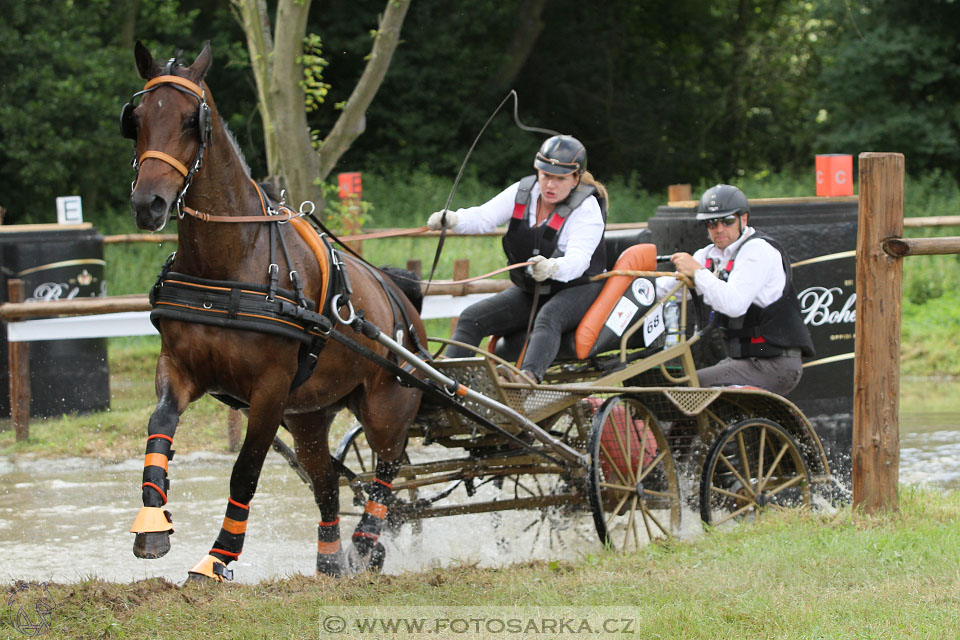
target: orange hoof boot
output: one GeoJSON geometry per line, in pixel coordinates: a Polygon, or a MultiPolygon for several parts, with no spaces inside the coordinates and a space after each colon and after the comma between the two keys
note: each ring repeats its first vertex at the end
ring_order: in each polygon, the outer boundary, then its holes
{"type": "Polygon", "coordinates": [[[136,557],[144,559],[154,559],[162,557],[170,550],[170,544],[169,535],[174,533],[171,513],[158,507],[142,507],[135,520],[130,531],[136,534],[133,548],[133,552],[136,557]]]}
{"type": "Polygon", "coordinates": [[[188,571],[188,582],[193,581],[207,582],[212,580],[221,583],[228,580],[233,580],[233,571],[228,569],[226,563],[214,556],[209,554],[188,571]]]}

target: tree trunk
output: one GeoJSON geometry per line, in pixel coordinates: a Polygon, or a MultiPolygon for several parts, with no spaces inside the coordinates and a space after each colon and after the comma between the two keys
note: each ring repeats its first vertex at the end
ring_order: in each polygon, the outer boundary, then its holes
{"type": "Polygon", "coordinates": [[[272,177],[280,174],[278,151],[279,145],[276,131],[274,127],[272,115],[274,109],[266,89],[270,86],[271,72],[270,60],[273,54],[273,44],[270,28],[270,23],[266,0],[231,0],[237,13],[237,18],[245,31],[258,97],[258,108],[262,121],[264,136],[264,143],[268,172],[272,177]]]}
{"type": "Polygon", "coordinates": [[[301,86],[303,71],[298,59],[302,52],[311,0],[279,0],[276,17],[275,32],[284,36],[271,39],[266,0],[232,0],[246,35],[258,93],[258,105],[263,122],[268,169],[272,178],[282,180],[289,193],[289,202],[295,209],[305,200],[312,200],[319,215],[325,206],[320,185],[352,143],[365,129],[365,113],[381,85],[397,45],[410,0],[388,0],[365,70],[329,134],[318,151],[313,148],[306,112],[304,91],[301,86]]]}

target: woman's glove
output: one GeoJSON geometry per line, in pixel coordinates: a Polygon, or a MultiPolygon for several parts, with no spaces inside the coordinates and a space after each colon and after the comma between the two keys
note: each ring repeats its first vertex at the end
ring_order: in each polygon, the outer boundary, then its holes
{"type": "Polygon", "coordinates": [[[439,230],[443,227],[449,229],[457,225],[458,221],[458,216],[455,212],[448,210],[442,210],[432,213],[429,217],[427,223],[428,229],[435,231],[439,230]]]}
{"type": "Polygon", "coordinates": [[[529,261],[535,263],[528,267],[530,275],[537,281],[541,282],[551,277],[557,270],[559,266],[558,260],[554,258],[546,258],[541,255],[537,255],[530,258],[529,261]]]}

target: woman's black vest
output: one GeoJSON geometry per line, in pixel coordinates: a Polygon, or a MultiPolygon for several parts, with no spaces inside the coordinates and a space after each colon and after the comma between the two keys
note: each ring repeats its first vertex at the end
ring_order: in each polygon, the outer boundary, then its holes
{"type": "MultiPolygon", "coordinates": [[[[753,303],[744,315],[734,319],[720,313],[721,325],[725,332],[725,342],[728,356],[733,358],[752,357],[774,357],[783,355],[787,350],[799,348],[803,356],[810,357],[815,355],[814,347],[808,330],[803,322],[798,299],[792,279],[792,272],[787,251],[774,239],[762,232],[756,231],[738,247],[737,254],[747,242],[756,239],[766,240],[780,253],[785,275],[785,284],[781,297],[764,309],[753,303]]],[[[720,279],[727,281],[734,266],[736,254],[724,265],[714,265],[712,259],[708,259],[705,267],[715,272],[720,279]]]]}
{"type": "MultiPolygon", "coordinates": [[[[532,188],[537,178],[534,174],[520,180],[512,217],[502,243],[509,265],[527,261],[533,256],[562,257],[564,253],[557,249],[557,242],[560,232],[570,213],[576,209],[591,195],[597,197],[605,224],[607,214],[605,201],[593,186],[582,183],[576,187],[564,202],[560,203],[545,223],[531,228],[526,219],[532,188]]],[[[584,274],[568,282],[560,282],[551,279],[540,283],[540,294],[544,295],[572,286],[588,283],[590,277],[604,272],[606,262],[605,242],[601,239],[584,274]]],[[[514,269],[509,272],[513,283],[524,291],[532,293],[538,283],[528,274],[526,269],[514,269]]]]}

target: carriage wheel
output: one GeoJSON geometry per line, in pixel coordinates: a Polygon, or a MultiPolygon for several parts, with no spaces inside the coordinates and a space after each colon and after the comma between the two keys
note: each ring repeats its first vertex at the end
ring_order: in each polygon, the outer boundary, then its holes
{"type": "Polygon", "coordinates": [[[758,517],[764,510],[779,510],[811,506],[811,478],[796,440],[780,425],[767,419],[753,418],[736,423],[724,430],[709,451],[702,472],[700,492],[701,519],[714,527],[758,517]]]}
{"type": "MultiPolygon", "coordinates": [[[[366,438],[362,425],[357,424],[347,432],[341,441],[333,457],[349,469],[359,474],[376,471],[377,456],[367,443],[366,438]]],[[[398,518],[396,510],[390,510],[388,514],[387,525],[394,529],[398,529],[404,522],[403,515],[398,518]]],[[[418,499],[418,490],[414,488],[406,490],[402,499],[412,503],[418,499]]],[[[418,534],[422,529],[422,523],[418,520],[412,520],[413,532],[418,534]]],[[[402,454],[401,461],[402,465],[407,465],[411,462],[406,450],[402,454]]],[[[415,477],[411,475],[405,475],[402,469],[397,478],[415,477]]]]}
{"type": "Polygon", "coordinates": [[[664,434],[654,414],[636,399],[626,396],[614,396],[606,401],[594,417],[589,444],[591,456],[588,493],[597,532],[604,543],[619,550],[637,550],[644,541],[675,536],[679,532],[681,507],[679,486],[672,456],[664,434]]]}

